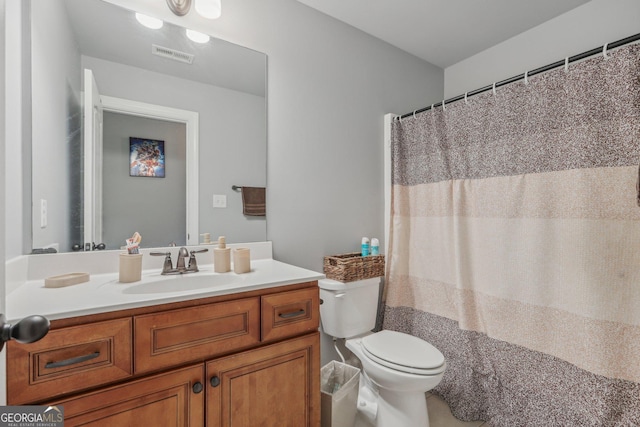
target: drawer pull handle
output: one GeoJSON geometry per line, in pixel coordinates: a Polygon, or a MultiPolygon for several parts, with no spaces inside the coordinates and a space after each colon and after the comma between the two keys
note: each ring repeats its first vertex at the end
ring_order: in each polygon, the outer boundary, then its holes
{"type": "Polygon", "coordinates": [[[280,312],[279,317],[285,319],[297,317],[301,316],[306,314],[306,311],[304,309],[300,309],[300,310],[294,312],[286,313],[281,313],[280,312]]]}
{"type": "Polygon", "coordinates": [[[64,360],[57,362],[50,362],[45,365],[45,369],[50,369],[69,366],[75,364],[81,363],[98,357],[100,354],[100,352],[93,353],[64,360]]]}

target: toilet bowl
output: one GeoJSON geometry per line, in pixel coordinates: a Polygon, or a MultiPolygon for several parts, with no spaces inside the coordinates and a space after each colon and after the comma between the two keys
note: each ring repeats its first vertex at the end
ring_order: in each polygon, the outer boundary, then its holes
{"type": "Polygon", "coordinates": [[[387,330],[371,333],[374,326],[377,310],[379,278],[355,282],[343,283],[328,279],[319,281],[320,292],[323,303],[321,307],[321,320],[324,332],[338,338],[346,338],[345,345],[361,362],[364,374],[370,380],[361,382],[363,388],[371,388],[372,384],[376,390],[360,390],[360,395],[375,396],[375,402],[369,402],[368,414],[373,414],[373,424],[377,427],[425,427],[429,425],[425,393],[439,384],[446,369],[446,362],[442,353],[429,343],[419,338],[399,332],[387,330]],[[371,405],[375,406],[375,411],[371,411],[371,405]]]}

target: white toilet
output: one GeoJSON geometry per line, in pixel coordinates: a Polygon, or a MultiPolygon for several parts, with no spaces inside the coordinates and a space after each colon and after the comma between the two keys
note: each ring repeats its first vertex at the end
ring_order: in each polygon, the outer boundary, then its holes
{"type": "Polygon", "coordinates": [[[380,278],[344,283],[329,279],[319,280],[321,304],[320,309],[322,326],[325,333],[336,338],[346,338],[346,346],[360,359],[365,376],[374,384],[373,391],[367,381],[361,382],[360,397],[360,405],[367,405],[366,400],[373,398],[376,402],[369,402],[368,407],[374,406],[375,427],[425,427],[429,426],[425,393],[439,384],[446,368],[446,363],[441,352],[424,340],[407,334],[386,330],[375,333],[370,332],[375,326],[378,304],[380,278]]]}

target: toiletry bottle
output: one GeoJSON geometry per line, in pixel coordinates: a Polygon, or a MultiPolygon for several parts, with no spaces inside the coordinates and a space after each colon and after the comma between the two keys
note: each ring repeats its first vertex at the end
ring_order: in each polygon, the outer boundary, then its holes
{"type": "Polygon", "coordinates": [[[361,250],[361,254],[364,258],[364,256],[368,256],[370,251],[370,242],[368,238],[367,237],[363,237],[362,239],[361,250]]]}
{"type": "Polygon", "coordinates": [[[371,255],[379,255],[379,240],[376,238],[372,238],[371,241],[371,255]]]}
{"type": "Polygon", "coordinates": [[[225,273],[231,271],[231,249],[226,247],[226,240],[224,236],[220,236],[218,239],[218,247],[213,249],[214,257],[214,271],[218,273],[225,273]]]}

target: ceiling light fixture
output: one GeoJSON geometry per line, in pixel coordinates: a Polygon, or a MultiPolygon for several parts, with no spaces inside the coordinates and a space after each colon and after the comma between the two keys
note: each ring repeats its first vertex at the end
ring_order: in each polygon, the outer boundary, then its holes
{"type": "Polygon", "coordinates": [[[179,16],[185,16],[190,10],[192,3],[195,3],[196,12],[202,16],[209,19],[215,19],[221,17],[221,0],[166,0],[168,6],[173,13],[179,16]]]}
{"type": "Polygon", "coordinates": [[[206,43],[210,40],[210,36],[190,29],[186,29],[186,34],[188,38],[195,42],[200,43],[206,43]]]}
{"type": "Polygon", "coordinates": [[[145,15],[139,13],[135,13],[136,18],[140,24],[144,25],[145,27],[153,29],[157,29],[162,28],[163,24],[162,20],[145,15]]]}
{"type": "Polygon", "coordinates": [[[202,16],[208,19],[218,19],[221,15],[221,0],[194,0],[196,12],[202,16]]]}

